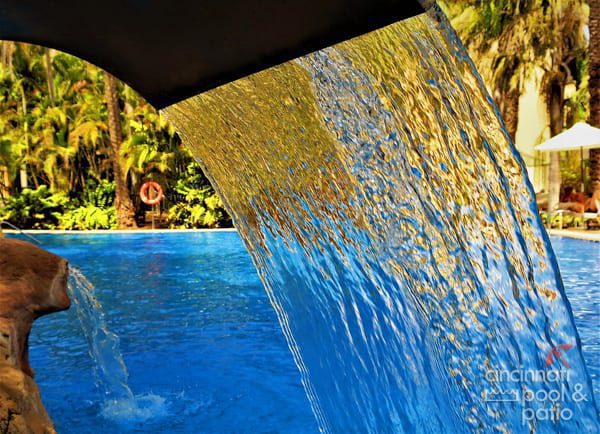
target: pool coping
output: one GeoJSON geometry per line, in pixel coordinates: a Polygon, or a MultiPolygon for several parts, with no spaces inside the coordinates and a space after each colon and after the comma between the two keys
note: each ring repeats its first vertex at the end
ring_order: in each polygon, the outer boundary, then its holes
{"type": "Polygon", "coordinates": [[[596,232],[585,231],[587,232],[570,230],[549,229],[548,231],[549,235],[554,236],[558,236],[565,237],[582,240],[596,242],[600,242],[600,231],[596,232]]]}
{"type": "Polygon", "coordinates": [[[215,229],[145,229],[123,230],[15,230],[11,229],[1,231],[5,234],[17,234],[21,233],[28,234],[36,234],[85,235],[89,235],[132,234],[157,234],[180,233],[192,233],[215,232],[237,232],[237,229],[233,228],[217,228],[215,229]]]}

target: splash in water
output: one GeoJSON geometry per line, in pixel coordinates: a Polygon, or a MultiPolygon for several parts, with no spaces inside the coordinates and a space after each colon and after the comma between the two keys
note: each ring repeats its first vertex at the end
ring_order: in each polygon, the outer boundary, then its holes
{"type": "Polygon", "coordinates": [[[234,217],[278,315],[321,429],[332,433],[598,432],[598,417],[577,334],[548,239],[538,218],[533,195],[522,161],[506,134],[494,105],[459,41],[437,7],[431,12],[247,78],[169,107],[165,112],[206,169],[234,217]],[[561,345],[566,346],[548,363],[548,354],[561,345]]]}
{"type": "Polygon", "coordinates": [[[102,306],[95,296],[95,288],[78,268],[70,266],[69,271],[68,291],[88,344],[90,355],[93,360],[97,387],[102,391],[105,399],[103,405],[102,414],[107,418],[121,422],[134,421],[142,421],[150,418],[164,415],[166,411],[165,400],[158,396],[152,395],[134,396],[128,384],[128,372],[119,345],[119,337],[113,332],[108,327],[102,306]]]}

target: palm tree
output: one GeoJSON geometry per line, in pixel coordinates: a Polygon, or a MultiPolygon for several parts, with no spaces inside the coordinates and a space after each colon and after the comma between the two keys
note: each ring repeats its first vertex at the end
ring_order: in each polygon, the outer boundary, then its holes
{"type": "Polygon", "coordinates": [[[13,50],[14,46],[12,41],[2,41],[1,57],[1,61],[3,72],[7,71],[11,77],[13,76],[12,61],[13,50]]]}
{"type": "Polygon", "coordinates": [[[534,6],[532,1],[518,2],[502,0],[478,0],[472,1],[446,0],[441,3],[452,21],[453,26],[457,29],[471,56],[473,58],[500,110],[510,137],[515,140],[518,123],[519,101],[524,79],[536,65],[525,53],[530,43],[526,34],[528,17],[534,6]]]}
{"type": "MultiPolygon", "coordinates": [[[[585,58],[585,39],[584,32],[585,16],[582,2],[575,0],[563,2],[556,0],[551,3],[552,9],[544,14],[544,29],[545,37],[541,40],[548,44],[545,53],[548,57],[544,80],[546,84],[546,100],[550,117],[550,131],[552,136],[556,135],[563,131],[565,120],[564,112],[565,107],[564,90],[566,84],[573,81],[573,72],[570,66],[585,58]]],[[[548,209],[550,216],[559,203],[561,177],[560,176],[560,157],[558,153],[550,153],[548,209]]]]}
{"type": "Polygon", "coordinates": [[[0,140],[0,200],[3,200],[10,195],[10,190],[14,173],[13,156],[10,141],[0,140]]]}
{"type": "MultiPolygon", "coordinates": [[[[543,88],[550,120],[550,131],[553,136],[564,129],[564,88],[566,83],[573,81],[573,69],[585,56],[584,24],[585,20],[583,0],[525,0],[517,2],[510,0],[473,0],[467,1],[447,0],[445,7],[475,62],[483,73],[483,77],[499,105],[510,135],[514,138],[518,119],[518,102],[522,87],[536,69],[543,69],[543,88]]],[[[550,156],[549,181],[549,209],[553,210],[559,201],[560,175],[559,154],[550,156]]]]}
{"type": "MultiPolygon", "coordinates": [[[[0,209],[3,203],[1,196],[18,195],[18,188],[28,185],[32,187],[47,185],[52,193],[66,193],[73,205],[78,206],[90,185],[89,181],[114,180],[119,212],[120,227],[132,227],[134,222],[135,193],[143,179],[159,180],[167,190],[172,191],[179,174],[183,172],[192,159],[167,121],[128,87],[118,85],[116,80],[94,66],[67,54],[27,44],[0,41],[0,209]],[[119,114],[119,104],[124,102],[124,111],[119,114]]],[[[182,199],[173,193],[172,200],[182,199]]]]}
{"type": "Polygon", "coordinates": [[[52,68],[52,57],[50,48],[45,48],[46,77],[47,79],[48,91],[51,105],[54,106],[56,105],[54,86],[54,76],[52,68]]]}
{"type": "MultiPolygon", "coordinates": [[[[589,0],[590,11],[589,18],[590,41],[589,42],[589,65],[590,77],[589,81],[590,99],[590,113],[589,120],[590,124],[596,127],[600,127],[600,0],[589,0]]],[[[590,151],[590,174],[593,192],[600,191],[600,149],[595,149],[590,151]]]]}
{"type": "Polygon", "coordinates": [[[120,113],[116,78],[107,72],[105,73],[104,88],[105,98],[108,111],[108,120],[110,144],[113,171],[115,182],[115,204],[117,220],[117,226],[120,228],[132,228],[136,226],[135,221],[135,210],[129,192],[126,175],[122,169],[121,162],[122,131],[120,117],[120,113]]]}

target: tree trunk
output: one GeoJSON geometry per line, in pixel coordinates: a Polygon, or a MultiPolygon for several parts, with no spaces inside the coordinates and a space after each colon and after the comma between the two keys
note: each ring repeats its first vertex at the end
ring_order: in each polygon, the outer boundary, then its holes
{"type": "Polygon", "coordinates": [[[23,129],[25,140],[25,146],[23,158],[19,172],[20,176],[20,181],[21,189],[29,188],[27,172],[27,167],[26,158],[29,153],[29,127],[27,115],[28,115],[27,106],[27,100],[25,90],[22,83],[21,86],[21,100],[23,120],[23,129]]]}
{"type": "MultiPolygon", "coordinates": [[[[600,0],[589,0],[590,11],[589,24],[590,36],[589,47],[589,65],[590,77],[589,81],[590,101],[590,114],[589,123],[593,126],[600,128],[600,0]]],[[[590,174],[592,185],[592,192],[600,191],[600,149],[590,150],[590,174]]]]}
{"type": "Polygon", "coordinates": [[[3,69],[6,69],[8,65],[8,54],[9,46],[8,48],[9,41],[2,41],[1,60],[2,65],[3,69]]]}
{"type": "MultiPolygon", "coordinates": [[[[548,99],[548,107],[550,118],[550,129],[552,138],[563,131],[563,94],[561,84],[557,81],[553,81],[550,85],[548,99]]],[[[551,222],[552,216],[559,203],[560,195],[561,178],[560,167],[560,152],[551,152],[548,179],[549,188],[548,189],[548,209],[549,223],[551,222]]]]}
{"type": "Polygon", "coordinates": [[[105,73],[104,91],[108,110],[108,118],[110,142],[110,146],[112,157],[112,166],[114,174],[115,184],[115,203],[117,223],[118,228],[135,228],[135,211],[130,197],[126,178],[121,165],[121,156],[122,132],[120,118],[120,113],[118,100],[117,81],[111,74],[105,73]]]}
{"type": "Polygon", "coordinates": [[[52,67],[52,63],[50,49],[46,47],[45,52],[45,58],[46,66],[47,82],[50,100],[52,106],[56,105],[55,99],[54,84],[54,77],[52,67]]]}
{"type": "Polygon", "coordinates": [[[502,100],[501,105],[500,105],[502,114],[508,133],[513,142],[515,142],[518,125],[519,105],[520,93],[516,88],[504,94],[502,100]]]}
{"type": "Polygon", "coordinates": [[[1,56],[2,66],[5,73],[8,71],[12,79],[13,77],[12,64],[12,60],[13,42],[9,41],[3,41],[2,44],[1,56]]]}
{"type": "Polygon", "coordinates": [[[19,172],[19,177],[20,181],[21,189],[25,189],[29,187],[26,166],[22,165],[19,172]]]}
{"type": "Polygon", "coordinates": [[[0,170],[2,174],[2,178],[0,190],[0,198],[5,205],[5,200],[11,196],[12,181],[10,177],[9,168],[5,167],[0,170]]]}

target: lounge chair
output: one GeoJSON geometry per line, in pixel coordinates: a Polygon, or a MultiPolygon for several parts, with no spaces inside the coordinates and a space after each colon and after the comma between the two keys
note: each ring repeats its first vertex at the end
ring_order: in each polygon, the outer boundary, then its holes
{"type": "Polygon", "coordinates": [[[584,212],[581,216],[585,226],[589,229],[592,227],[600,227],[600,199],[595,200],[596,208],[596,212],[584,212]]]}

